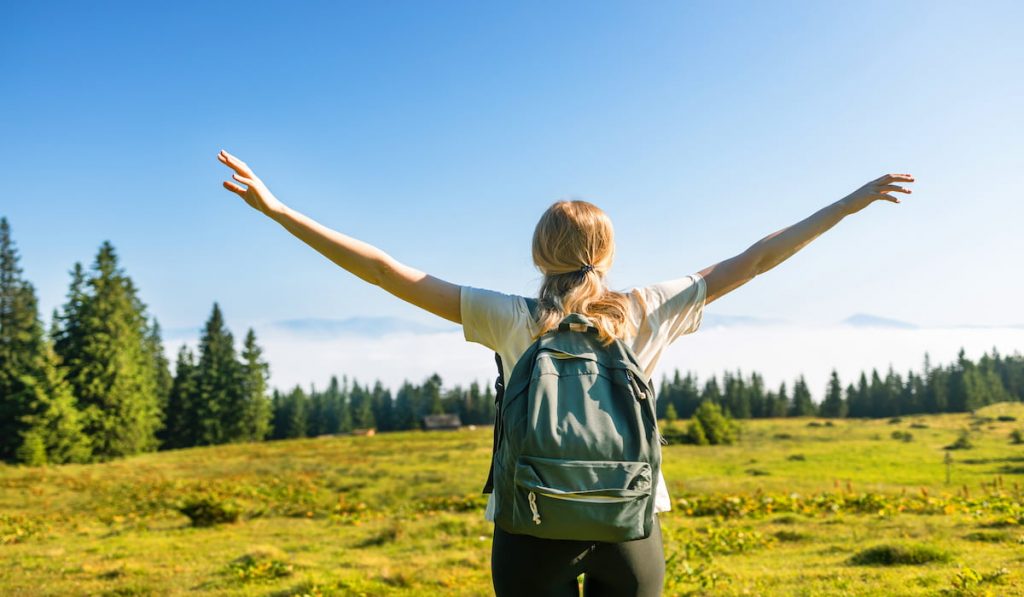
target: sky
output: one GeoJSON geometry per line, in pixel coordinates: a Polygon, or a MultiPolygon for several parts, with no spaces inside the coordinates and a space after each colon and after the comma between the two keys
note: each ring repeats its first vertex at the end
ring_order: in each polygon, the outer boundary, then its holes
{"type": "MultiPolygon", "coordinates": [[[[847,218],[783,263],[707,306],[709,314],[784,320],[796,325],[827,326],[861,312],[933,328],[972,324],[993,328],[1024,323],[1019,308],[1024,282],[1011,260],[1024,252],[1024,166],[1023,4],[1019,2],[400,2],[4,3],[0,20],[0,215],[8,217],[26,277],[36,286],[44,316],[63,303],[74,262],[89,266],[103,240],[112,242],[145,303],[166,331],[197,329],[217,301],[236,336],[279,320],[390,317],[426,324],[445,323],[338,268],[221,186],[230,173],[215,157],[223,148],[247,162],[282,202],[330,227],[378,246],[405,263],[451,282],[529,295],[540,285],[528,251],[534,224],[547,205],[561,198],[584,198],[604,208],[615,223],[618,255],[608,283],[620,289],[681,277],[733,256],[769,234],[799,221],[887,172],[910,172],[917,179],[900,205],[880,201],[847,218]]],[[[714,366],[733,369],[752,360],[723,348],[714,366]]]]}

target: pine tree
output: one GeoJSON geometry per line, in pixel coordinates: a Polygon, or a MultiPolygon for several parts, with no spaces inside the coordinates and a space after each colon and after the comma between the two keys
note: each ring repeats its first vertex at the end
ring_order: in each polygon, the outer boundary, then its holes
{"type": "Polygon", "coordinates": [[[353,429],[355,429],[355,425],[352,421],[352,405],[348,393],[348,382],[347,377],[343,387],[338,384],[338,378],[332,376],[331,380],[332,392],[337,393],[338,399],[337,403],[338,413],[338,433],[347,433],[353,429]]]}
{"type": "Polygon", "coordinates": [[[414,386],[406,379],[397,392],[395,404],[395,420],[396,424],[395,429],[402,430],[414,429],[419,427],[418,417],[419,389],[414,386]]]}
{"type": "Polygon", "coordinates": [[[705,383],[700,399],[700,404],[702,404],[709,401],[717,405],[722,405],[722,396],[715,376],[711,376],[705,383]]]}
{"type": "Polygon", "coordinates": [[[242,355],[242,393],[244,401],[242,432],[240,439],[244,441],[260,441],[267,437],[270,431],[272,414],[271,405],[267,392],[267,386],[269,378],[269,366],[262,358],[262,349],[257,345],[254,330],[249,328],[244,341],[242,355]]]}
{"type": "MultiPolygon", "coordinates": [[[[173,381],[169,366],[169,362],[165,353],[161,336],[161,329],[158,321],[154,316],[151,326],[147,328],[146,341],[151,356],[155,382],[158,408],[161,415],[161,428],[165,424],[164,419],[167,409],[169,397],[173,381]]],[[[160,436],[159,430],[156,435],[160,436]]]]}
{"type": "Polygon", "coordinates": [[[206,323],[200,342],[200,350],[197,371],[197,399],[194,405],[197,416],[199,445],[212,445],[241,440],[244,436],[244,405],[242,393],[242,375],[241,366],[237,359],[232,335],[226,326],[219,306],[215,301],[211,314],[206,323]]]}
{"type": "Polygon", "coordinates": [[[848,396],[849,417],[872,417],[872,408],[866,374],[862,371],[859,377],[857,385],[854,392],[848,396]]]}
{"type": "Polygon", "coordinates": [[[833,367],[827,388],[825,397],[820,406],[820,413],[822,417],[833,418],[844,418],[847,414],[847,405],[842,396],[842,387],[836,370],[833,367]]]}
{"type": "Polygon", "coordinates": [[[749,399],[751,414],[752,417],[766,417],[766,400],[763,377],[755,371],[751,376],[751,381],[749,387],[749,399]]]}
{"type": "Polygon", "coordinates": [[[856,404],[858,393],[856,387],[851,383],[845,387],[845,399],[847,406],[847,417],[856,417],[854,410],[856,404]]]}
{"type": "Polygon", "coordinates": [[[808,416],[814,416],[816,413],[816,409],[811,397],[809,390],[803,375],[801,374],[794,385],[792,401],[789,407],[789,415],[797,417],[808,416]]]}
{"type": "Polygon", "coordinates": [[[56,346],[83,414],[83,429],[91,439],[95,459],[104,460],[154,450],[159,443],[155,433],[161,424],[156,372],[147,332],[147,319],[145,308],[131,279],[119,268],[116,252],[108,240],[101,245],[88,278],[83,277],[80,266],[76,264],[67,306],[59,321],[56,346]]]}
{"type": "Polygon", "coordinates": [[[353,427],[363,429],[372,428],[376,425],[373,414],[372,405],[372,398],[367,387],[366,390],[357,383],[354,379],[349,395],[349,400],[353,427]]]}
{"type": "Polygon", "coordinates": [[[780,382],[779,389],[775,396],[775,398],[772,402],[772,412],[767,416],[774,418],[779,418],[787,416],[789,403],[789,397],[787,391],[785,382],[780,382]]]}
{"type": "Polygon", "coordinates": [[[54,313],[51,335],[55,349],[62,362],[62,366],[68,371],[73,390],[77,398],[80,384],[76,374],[84,368],[86,332],[82,329],[85,322],[85,304],[88,298],[86,292],[86,274],[80,262],[76,262],[71,271],[71,281],[66,301],[61,311],[54,313]]]}
{"type": "Polygon", "coordinates": [[[21,461],[27,464],[44,464],[85,463],[91,460],[91,442],[82,430],[81,415],[77,408],[69,385],[59,370],[59,358],[48,342],[44,348],[43,375],[34,386],[33,409],[23,417],[26,427],[23,435],[24,442],[20,449],[21,461]]]}
{"type": "Polygon", "coordinates": [[[970,367],[970,362],[966,359],[964,349],[961,347],[959,351],[957,360],[950,368],[947,374],[946,384],[948,391],[948,412],[964,412],[974,407],[971,403],[966,382],[967,371],[970,367]]]}
{"type": "Polygon", "coordinates": [[[422,393],[424,401],[427,410],[423,412],[418,413],[417,420],[427,414],[443,414],[444,410],[441,398],[442,379],[439,375],[435,373],[426,380],[423,386],[422,393]]]}
{"type": "Polygon", "coordinates": [[[383,431],[393,429],[393,400],[390,392],[383,387],[382,383],[378,379],[375,383],[372,393],[373,413],[375,422],[378,429],[383,431]]]}
{"type": "Polygon", "coordinates": [[[885,396],[886,412],[884,416],[891,417],[898,416],[902,411],[901,397],[903,390],[903,383],[900,375],[896,373],[891,363],[888,367],[883,387],[885,396]]]}
{"type": "Polygon", "coordinates": [[[306,437],[308,428],[309,398],[297,384],[289,393],[285,394],[275,389],[272,395],[273,413],[271,439],[289,439],[306,437]]]}
{"type": "Polygon", "coordinates": [[[185,448],[199,445],[199,436],[198,411],[196,405],[198,397],[195,356],[189,348],[183,344],[178,351],[172,384],[164,417],[165,423],[159,434],[162,446],[167,449],[185,448]]]}
{"type": "Polygon", "coordinates": [[[59,367],[59,357],[53,352],[52,345],[44,334],[34,287],[22,278],[18,255],[7,218],[0,218],[0,459],[35,465],[50,463],[86,462],[90,455],[90,445],[82,430],[74,399],[59,367]]]}

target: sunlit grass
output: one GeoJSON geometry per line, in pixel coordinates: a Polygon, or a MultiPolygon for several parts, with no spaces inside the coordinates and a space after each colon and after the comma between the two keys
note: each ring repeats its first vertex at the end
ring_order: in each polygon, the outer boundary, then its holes
{"type": "MultiPolygon", "coordinates": [[[[0,586],[13,593],[39,594],[382,595],[491,595],[489,565],[492,525],[483,519],[484,496],[480,494],[490,456],[491,428],[449,432],[399,432],[367,437],[337,437],[192,449],[144,455],[110,463],[49,468],[0,467],[0,586]],[[213,526],[194,525],[186,505],[199,504],[213,526]]],[[[1024,554],[1024,513],[1021,509],[1024,446],[1011,444],[1010,432],[1024,428],[1024,404],[998,405],[972,415],[908,416],[897,421],[808,419],[745,421],[738,445],[713,447],[670,445],[664,449],[664,470],[675,507],[661,516],[669,561],[665,594],[859,595],[1024,594],[1020,567],[1024,554]],[[944,556],[894,567],[858,562],[857,555],[874,548],[891,555],[910,549],[944,556]],[[973,449],[943,450],[968,428],[973,449]],[[911,434],[910,442],[892,437],[894,430],[911,434]],[[947,486],[946,452],[952,455],[947,486]]]]}

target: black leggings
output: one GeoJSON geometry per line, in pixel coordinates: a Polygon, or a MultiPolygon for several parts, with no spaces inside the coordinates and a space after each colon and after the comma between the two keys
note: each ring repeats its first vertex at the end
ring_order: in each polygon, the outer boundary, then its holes
{"type": "Polygon", "coordinates": [[[583,593],[584,597],[627,596],[648,597],[661,595],[665,576],[665,563],[660,523],[657,516],[649,538],[619,543],[544,539],[526,535],[510,534],[495,524],[491,560],[492,577],[496,597],[579,597],[578,575],[584,574],[583,593]]]}

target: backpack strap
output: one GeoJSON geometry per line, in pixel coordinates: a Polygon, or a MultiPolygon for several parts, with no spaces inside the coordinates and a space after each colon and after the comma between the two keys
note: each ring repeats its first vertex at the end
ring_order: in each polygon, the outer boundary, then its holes
{"type": "MultiPolygon", "coordinates": [[[[499,372],[494,384],[495,394],[495,418],[492,448],[492,458],[487,480],[483,489],[482,494],[493,493],[493,461],[498,445],[501,429],[501,408],[505,392],[505,383],[502,360],[499,353],[495,352],[495,361],[499,372]]],[[[531,298],[525,298],[529,314],[532,318],[536,319],[539,306],[539,300],[531,298]]]]}

